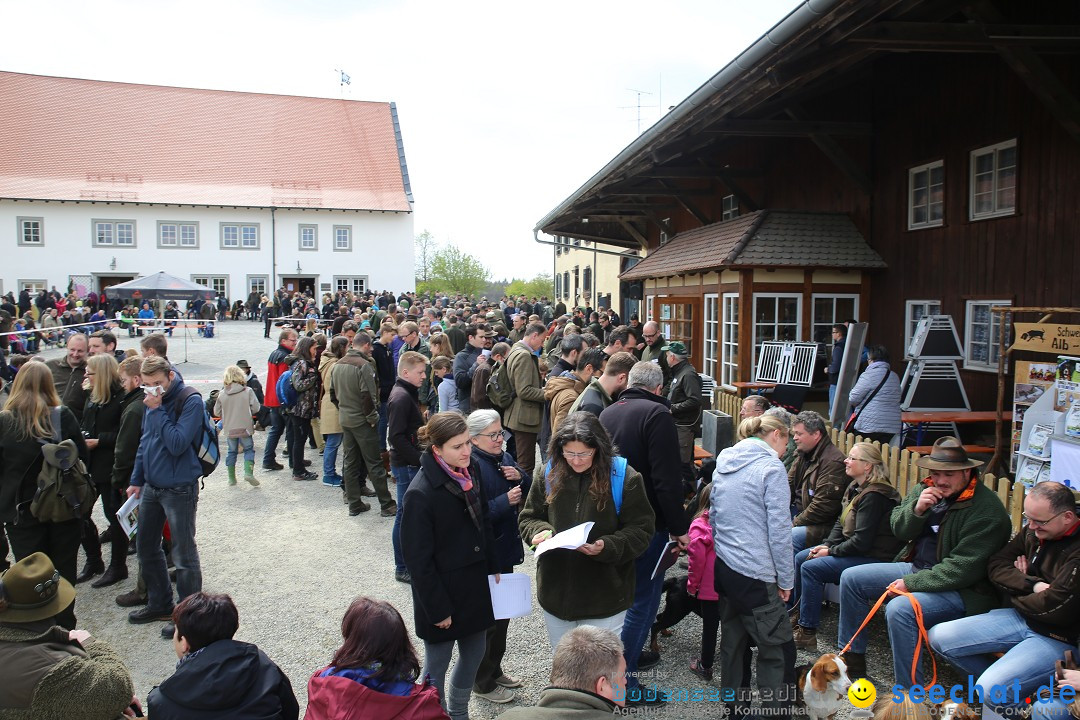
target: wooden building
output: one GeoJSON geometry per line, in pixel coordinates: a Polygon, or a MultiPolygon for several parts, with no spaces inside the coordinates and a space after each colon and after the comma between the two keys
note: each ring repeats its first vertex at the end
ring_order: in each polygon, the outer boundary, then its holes
{"type": "Polygon", "coordinates": [[[1072,269],[1080,258],[1080,101],[1080,5],[1073,3],[958,2],[947,0],[818,0],[802,4],[623,151],[537,224],[536,231],[643,251],[647,258],[622,274],[624,293],[644,297],[645,315],[664,323],[673,337],[689,339],[696,367],[722,381],[751,379],[754,348],[763,339],[823,340],[825,325],[854,317],[870,323],[870,341],[887,345],[898,368],[912,329],[923,313],[952,315],[965,348],[962,377],[975,407],[991,408],[995,399],[998,330],[990,321],[991,305],[1072,306],[1078,293],[1072,269]]]}

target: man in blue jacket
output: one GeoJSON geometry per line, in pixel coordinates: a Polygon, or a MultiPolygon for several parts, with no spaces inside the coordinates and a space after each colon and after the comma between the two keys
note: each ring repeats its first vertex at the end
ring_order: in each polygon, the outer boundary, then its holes
{"type": "MultiPolygon", "coordinates": [[[[140,498],[136,545],[149,600],[146,606],[129,614],[130,622],[138,624],[170,620],[174,606],[172,589],[161,544],[164,524],[168,520],[172,542],[172,557],[177,571],[177,590],[180,600],[202,590],[202,577],[199,557],[195,541],[195,518],[202,467],[193,445],[203,426],[205,409],[202,398],[195,392],[185,392],[184,380],[171,370],[168,361],[160,357],[147,357],[141,367],[145,409],[140,442],[127,494],[140,498]],[[182,407],[176,408],[176,402],[183,393],[182,407]]],[[[171,637],[173,629],[169,624],[162,631],[163,636],[171,637]]]]}

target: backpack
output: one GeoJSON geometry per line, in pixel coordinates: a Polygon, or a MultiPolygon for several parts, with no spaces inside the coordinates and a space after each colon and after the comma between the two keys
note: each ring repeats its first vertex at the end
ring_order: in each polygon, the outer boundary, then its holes
{"type": "Polygon", "coordinates": [[[85,467],[78,455],[77,447],[73,440],[61,440],[61,416],[60,407],[51,408],[50,417],[53,429],[51,442],[41,441],[43,458],[37,478],[37,487],[29,508],[33,517],[42,522],[60,523],[88,516],[93,508],[96,492],[85,467]],[[60,464],[58,455],[74,458],[72,463],[65,468],[60,464]]]}
{"type": "MultiPolygon", "coordinates": [[[[621,513],[621,509],[623,496],[623,489],[627,464],[626,458],[617,455],[612,458],[612,465],[610,477],[612,495],[617,516],[621,513]]],[[[545,490],[546,494],[550,494],[550,482],[548,477],[552,467],[552,462],[549,460],[544,470],[545,490]]]]}
{"type": "Polygon", "coordinates": [[[497,362],[491,372],[486,385],[486,396],[495,409],[504,411],[509,408],[516,394],[511,385],[508,373],[506,369],[508,357],[506,361],[497,362]]]}
{"type": "MultiPolygon", "coordinates": [[[[205,404],[201,402],[203,427],[194,442],[193,446],[201,466],[203,478],[210,476],[218,465],[220,460],[219,436],[217,427],[205,409],[205,404]]],[[[173,404],[173,410],[176,420],[180,418],[184,404],[189,396],[199,395],[197,390],[187,385],[178,395],[173,404]]]]}
{"type": "Polygon", "coordinates": [[[293,370],[290,368],[280,375],[275,386],[278,400],[281,406],[285,408],[290,409],[296,405],[298,398],[298,394],[292,383],[293,370]]]}

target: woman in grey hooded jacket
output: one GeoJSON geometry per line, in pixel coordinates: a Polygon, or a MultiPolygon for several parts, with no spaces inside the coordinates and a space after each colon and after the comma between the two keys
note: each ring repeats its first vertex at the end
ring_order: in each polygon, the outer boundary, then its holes
{"type": "Polygon", "coordinates": [[[745,419],[739,426],[740,442],[719,454],[712,484],[710,517],[716,553],[715,588],[721,599],[721,642],[720,647],[721,685],[739,689],[734,706],[749,707],[749,677],[744,668],[744,654],[751,640],[758,646],[758,689],[771,689],[773,700],[764,703],[772,715],[783,716],[794,699],[784,700],[783,687],[793,684],[796,651],[785,605],[794,586],[794,568],[791,538],[790,491],[787,475],[779,457],[786,449],[790,431],[782,420],[771,415],[745,419]]]}

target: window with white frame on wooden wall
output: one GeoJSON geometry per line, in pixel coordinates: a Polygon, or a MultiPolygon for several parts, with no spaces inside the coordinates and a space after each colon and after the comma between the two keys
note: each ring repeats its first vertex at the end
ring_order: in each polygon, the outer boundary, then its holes
{"type": "Polygon", "coordinates": [[[719,363],[719,296],[715,294],[705,294],[703,298],[704,331],[703,336],[703,365],[702,372],[716,380],[719,363]]]}
{"type": "MultiPolygon", "coordinates": [[[[969,300],[966,304],[964,341],[965,345],[964,369],[996,371],[1000,352],[1001,331],[998,316],[990,311],[993,306],[1011,306],[1011,300],[969,300]]],[[[1010,323],[1006,315],[1005,334],[1008,338],[1010,323]]]]}
{"type": "Polygon", "coordinates": [[[720,375],[717,379],[719,383],[729,385],[739,379],[738,344],[738,329],[739,297],[738,293],[725,293],[722,298],[720,366],[720,375]]]}
{"type": "Polygon", "coordinates": [[[974,220],[1015,214],[1017,174],[1017,159],[1016,138],[1001,143],[972,151],[970,157],[970,182],[969,219],[974,220]]]}
{"type": "Polygon", "coordinates": [[[832,345],[831,330],[833,325],[843,323],[849,320],[858,320],[859,302],[859,296],[855,294],[814,294],[812,298],[813,304],[812,320],[813,326],[811,335],[814,342],[828,345],[832,345]]]}
{"type": "Polygon", "coordinates": [[[727,220],[735,218],[739,216],[739,203],[737,197],[733,194],[722,197],[722,215],[721,220],[727,220]]]}
{"type": "Polygon", "coordinates": [[[654,303],[655,295],[647,295],[645,305],[646,305],[644,318],[641,318],[642,323],[652,320],[654,320],[654,303]]]}
{"type": "Polygon", "coordinates": [[[799,342],[802,336],[801,319],[801,309],[802,295],[793,293],[761,294],[755,293],[753,297],[754,337],[754,350],[755,366],[758,350],[762,342],[768,341],[791,342],[799,342]]]}
{"type": "Polygon", "coordinates": [[[943,222],[944,194],[944,172],[943,161],[941,160],[909,169],[908,229],[917,229],[942,226],[943,222]]]}
{"type": "Polygon", "coordinates": [[[941,314],[941,302],[937,300],[906,300],[905,305],[905,317],[904,358],[910,357],[906,351],[910,346],[912,338],[920,320],[925,316],[935,316],[941,314]]]}

